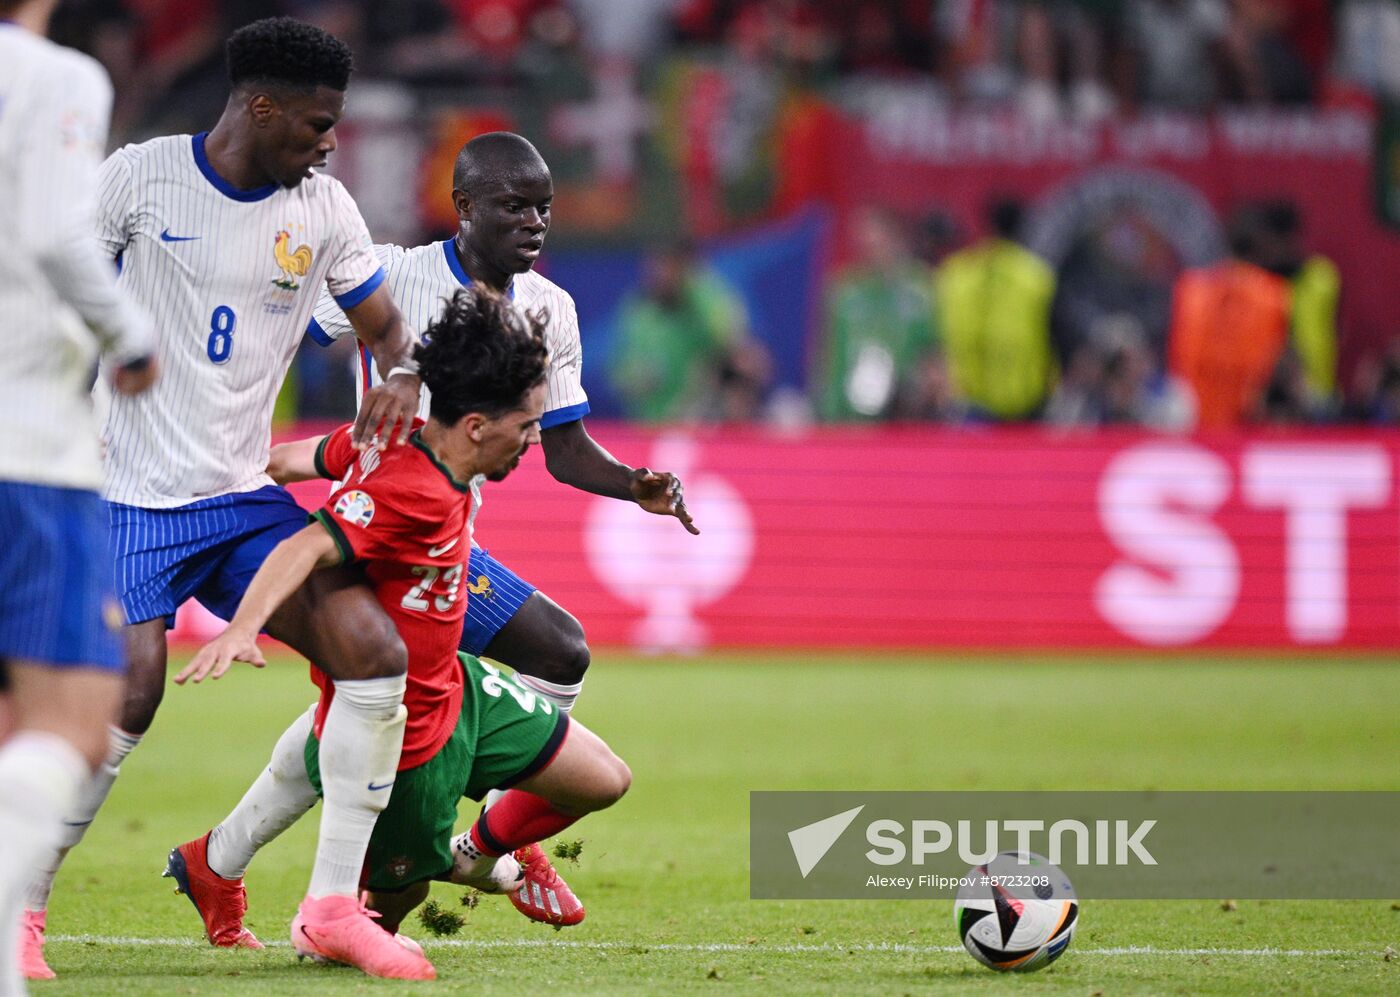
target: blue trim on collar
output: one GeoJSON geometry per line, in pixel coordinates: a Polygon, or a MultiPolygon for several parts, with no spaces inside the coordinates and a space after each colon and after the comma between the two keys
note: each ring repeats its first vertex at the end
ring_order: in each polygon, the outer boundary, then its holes
{"type": "Polygon", "coordinates": [[[381,266],[373,275],[355,289],[340,295],[335,295],[334,299],[339,307],[343,310],[348,310],[358,305],[371,295],[386,279],[386,270],[381,266]]]}
{"type": "Polygon", "coordinates": [[[193,155],[197,166],[209,183],[228,198],[241,202],[255,202],[265,199],[281,189],[281,184],[273,183],[249,190],[239,190],[217,173],[208,159],[205,148],[205,141],[209,132],[201,132],[192,137],[193,155]]]}
{"type": "Polygon", "coordinates": [[[581,419],[590,412],[590,405],[586,401],[574,405],[546,412],[540,419],[540,429],[548,429],[581,419]]]}
{"type": "Polygon", "coordinates": [[[472,280],[465,272],[461,265],[454,248],[455,238],[446,240],[442,244],[447,265],[459,283],[464,287],[472,286],[472,280]]]}
{"type": "Polygon", "coordinates": [[[321,347],[329,347],[335,344],[335,340],[326,333],[324,329],[313,316],[309,321],[306,333],[307,337],[321,347]]]}
{"type": "MultiPolygon", "coordinates": [[[[474,283],[462,267],[455,250],[455,237],[443,241],[442,245],[447,265],[459,283],[464,287],[469,287],[474,283]]],[[[508,298],[513,301],[515,297],[515,285],[513,279],[507,291],[508,298]]]]}

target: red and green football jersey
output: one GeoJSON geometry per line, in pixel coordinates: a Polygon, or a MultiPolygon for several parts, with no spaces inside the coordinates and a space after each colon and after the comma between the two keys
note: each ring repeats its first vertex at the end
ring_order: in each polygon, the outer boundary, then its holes
{"type": "MultiPolygon", "coordinates": [[[[405,700],[408,716],[399,770],[414,768],[429,760],[451,736],[463,703],[462,671],[456,656],[466,610],[467,589],[462,585],[471,548],[470,519],[471,494],[467,484],[456,481],[421,439],[418,422],[408,443],[383,450],[355,451],[349,424],[328,435],[316,450],[317,472],[335,482],[325,504],[312,515],[332,534],[344,562],[361,562],[377,597],[405,643],[409,659],[405,700]]],[[[318,737],[335,690],[332,681],[313,665],[312,680],[323,690],[314,725],[318,737]]]]}

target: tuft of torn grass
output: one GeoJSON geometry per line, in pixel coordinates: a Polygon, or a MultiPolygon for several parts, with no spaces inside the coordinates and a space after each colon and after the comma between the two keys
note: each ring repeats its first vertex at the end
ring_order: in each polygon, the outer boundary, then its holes
{"type": "Polygon", "coordinates": [[[553,850],[553,858],[564,860],[577,864],[583,849],[584,839],[578,839],[571,841],[560,841],[555,844],[553,850]]]}
{"type": "Polygon", "coordinates": [[[479,905],[482,892],[476,889],[469,889],[461,895],[460,905],[470,910],[474,909],[479,905]]]}
{"type": "Polygon", "coordinates": [[[460,914],[444,907],[435,900],[429,899],[420,910],[418,916],[425,929],[435,937],[445,937],[457,934],[466,923],[466,918],[460,914]]]}

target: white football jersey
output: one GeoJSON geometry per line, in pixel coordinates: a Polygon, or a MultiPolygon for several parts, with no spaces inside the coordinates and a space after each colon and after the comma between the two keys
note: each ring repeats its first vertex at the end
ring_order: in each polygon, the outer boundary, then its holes
{"type": "MultiPolygon", "coordinates": [[[[572,297],[559,286],[530,270],[513,278],[510,295],[517,307],[545,316],[545,341],[549,356],[545,410],[540,426],[545,429],[582,418],[590,409],[581,381],[582,353],[576,309],[572,297]]],[[[375,245],[375,251],[388,276],[388,285],[409,329],[419,337],[440,314],[444,303],[458,289],[472,282],[461,266],[451,240],[408,249],[393,245],[375,245]]],[[[352,332],[348,321],[332,295],[322,293],[306,333],[324,346],[352,332]]],[[[357,383],[357,404],[368,387],[381,383],[380,373],[366,350],[360,346],[357,383]]],[[[425,386],[419,412],[421,419],[428,417],[429,393],[425,386]]]]}
{"type": "Polygon", "coordinates": [[[203,134],[164,137],[120,149],[103,164],[99,189],[99,238],[121,267],[119,283],[155,316],[163,374],[154,389],[134,398],[113,397],[105,428],[109,500],[149,508],[166,508],[217,495],[250,490],[272,483],[266,474],[273,404],[323,287],[344,308],[365,300],[385,280],[364,222],[351,197],[336,179],[318,173],[291,189],[274,184],[250,191],[237,190],[215,172],[205,155],[203,134]]]}
{"type": "Polygon", "coordinates": [[[99,63],[12,24],[0,24],[0,385],[0,479],[95,490],[102,485],[102,471],[89,387],[100,348],[105,347],[118,364],[146,354],[154,344],[148,319],[118,291],[114,270],[93,236],[94,190],[107,135],[113,88],[99,63]]]}

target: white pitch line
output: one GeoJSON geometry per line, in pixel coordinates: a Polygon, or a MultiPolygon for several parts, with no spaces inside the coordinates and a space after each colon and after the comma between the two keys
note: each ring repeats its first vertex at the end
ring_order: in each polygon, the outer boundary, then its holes
{"type": "MultiPolygon", "coordinates": [[[[659,943],[554,939],[424,939],[425,946],[472,949],[533,949],[554,948],[592,950],[639,950],[640,954],[656,952],[703,953],[753,953],[776,954],[805,953],[887,953],[942,954],[961,953],[965,948],[955,945],[920,945],[904,943],[865,943],[845,945],[830,943],[753,944],[731,943],[659,943]]],[[[1076,955],[1113,957],[1135,955],[1172,957],[1206,956],[1254,958],[1272,957],[1309,958],[1347,957],[1366,958],[1381,955],[1378,950],[1253,948],[1157,948],[1150,945],[1074,949],[1076,955]]],[[[48,936],[50,942],[95,945],[163,947],[205,947],[206,943],[195,938],[131,937],[81,934],[48,936]]],[[[274,941],[266,943],[271,948],[290,948],[289,942],[274,941]]]]}

